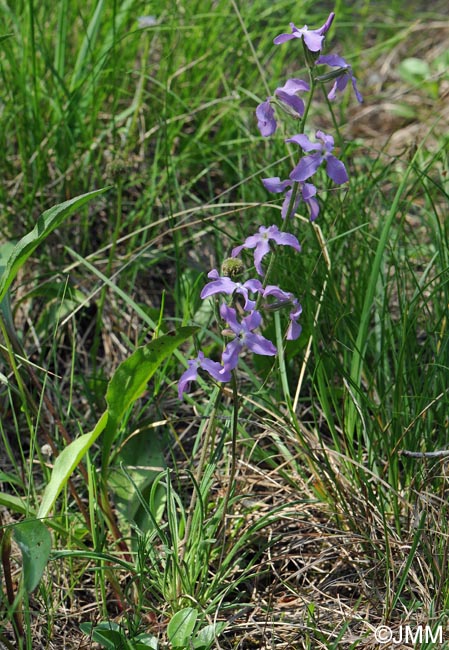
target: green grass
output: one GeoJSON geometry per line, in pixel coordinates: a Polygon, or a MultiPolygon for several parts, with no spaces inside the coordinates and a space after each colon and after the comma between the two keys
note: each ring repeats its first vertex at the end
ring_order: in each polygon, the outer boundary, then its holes
{"type": "MultiPolygon", "coordinates": [[[[1,3],[0,208],[2,290],[0,394],[1,528],[0,646],[25,648],[88,648],[94,640],[106,648],[340,648],[373,648],[376,626],[443,626],[445,646],[449,598],[446,458],[425,454],[448,447],[448,209],[447,16],[445,2],[431,10],[398,2],[313,3],[268,2],[139,1],[39,3],[29,0],[1,3]],[[286,149],[283,133],[262,140],[255,125],[254,108],[289,77],[304,74],[292,44],[275,47],[272,41],[289,23],[320,25],[332,8],[338,13],[327,44],[350,60],[366,102],[358,106],[349,90],[332,106],[341,131],[350,182],[341,189],[320,178],[321,215],[314,226],[305,218],[294,221],[303,252],[299,256],[283,249],[276,259],[272,280],[298,296],[303,307],[301,338],[286,345],[278,363],[270,357],[243,358],[235,392],[231,384],[221,392],[203,377],[181,403],[177,396],[177,380],[199,348],[215,359],[223,346],[215,302],[199,298],[207,273],[262,224],[280,223],[281,196],[266,193],[260,178],[288,175],[298,148],[286,149]],[[189,324],[198,328],[171,356],[159,358],[144,394],[116,388],[136,348],[189,324]],[[56,458],[75,439],[94,430],[123,397],[119,408],[73,472],[70,446],[55,503],[47,496],[56,458]],[[17,523],[34,518],[44,503],[53,549],[29,563],[17,523]],[[53,205],[110,186],[89,201],[81,200],[51,225],[38,217],[53,205]],[[15,266],[4,266],[11,246],[34,229],[33,245],[18,244],[15,266]],[[41,562],[44,568],[37,588],[26,590],[41,562]],[[142,30],[137,18],[151,15],[156,19],[142,30]]],[[[308,129],[334,130],[324,101],[311,111],[308,129]]],[[[263,332],[274,342],[281,332],[274,318],[263,332]]],[[[36,523],[31,534],[47,534],[36,523]]]]}

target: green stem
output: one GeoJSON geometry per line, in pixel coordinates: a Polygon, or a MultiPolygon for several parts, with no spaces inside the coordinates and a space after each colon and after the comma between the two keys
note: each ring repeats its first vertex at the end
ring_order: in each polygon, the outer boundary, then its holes
{"type": "MultiPolygon", "coordinates": [[[[232,372],[231,381],[233,406],[231,442],[231,463],[228,482],[222,510],[222,517],[223,539],[226,535],[226,519],[228,512],[229,504],[234,488],[236,469],[237,443],[238,431],[238,416],[240,404],[239,399],[237,381],[237,375],[235,369],[232,372]]],[[[225,551],[225,545],[223,540],[220,562],[221,566],[225,551]]]]}
{"type": "MultiPolygon", "coordinates": [[[[196,484],[200,484],[209,450],[209,442],[215,428],[216,422],[216,416],[221,398],[221,391],[217,386],[214,398],[212,398],[213,402],[213,407],[206,425],[201,453],[196,473],[196,484]]],[[[192,492],[185,529],[185,531],[181,547],[179,550],[180,560],[179,562],[181,566],[184,557],[189,537],[193,519],[194,511],[198,495],[195,487],[192,492]]],[[[202,436],[202,432],[200,432],[200,439],[202,436]]]]}
{"type": "Polygon", "coordinates": [[[336,132],[339,143],[339,145],[343,152],[344,146],[344,142],[343,137],[340,130],[339,125],[336,119],[332,105],[323,87],[324,94],[325,98],[331,117],[334,128],[336,132]]]}

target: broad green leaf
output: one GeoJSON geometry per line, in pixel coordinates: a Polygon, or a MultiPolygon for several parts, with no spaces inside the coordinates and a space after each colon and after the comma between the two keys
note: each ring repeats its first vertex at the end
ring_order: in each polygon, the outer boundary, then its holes
{"type": "Polygon", "coordinates": [[[36,588],[42,576],[44,570],[47,564],[51,549],[51,536],[45,525],[37,519],[22,522],[14,526],[14,530],[13,535],[22,553],[23,571],[23,578],[25,588],[29,594],[36,588]]]}
{"type": "MultiPolygon", "coordinates": [[[[154,480],[166,466],[162,438],[153,434],[155,430],[143,426],[137,435],[133,435],[124,446],[110,467],[108,473],[108,487],[114,492],[116,508],[127,523],[135,522],[141,531],[146,532],[152,527],[150,520],[142,508],[141,503],[142,497],[147,503],[151,484],[154,480]],[[122,469],[126,467],[126,474],[122,469]]],[[[165,491],[161,488],[158,493],[160,503],[165,500],[165,491]]]]}
{"type": "MultiPolygon", "coordinates": [[[[2,300],[0,300],[0,310],[3,321],[8,333],[8,335],[12,340],[16,340],[16,334],[13,316],[12,314],[10,294],[7,290],[2,300]]],[[[16,245],[11,241],[5,241],[0,247],[0,280],[2,279],[9,259],[16,245]]]]}
{"type": "Polygon", "coordinates": [[[80,625],[81,631],[90,636],[94,642],[101,644],[101,646],[109,650],[133,650],[133,647],[126,638],[123,631],[117,623],[111,622],[102,622],[94,627],[91,623],[81,623],[80,625]]]}
{"type": "Polygon", "coordinates": [[[197,620],[198,614],[197,610],[191,607],[187,607],[175,613],[174,615],[168,624],[167,629],[167,634],[173,647],[181,647],[186,646],[193,633],[194,628],[197,620]]]}
{"type": "Polygon", "coordinates": [[[199,648],[210,647],[213,643],[218,637],[226,626],[226,622],[221,622],[210,624],[201,629],[195,637],[193,644],[193,648],[199,648]]]}
{"type": "Polygon", "coordinates": [[[399,65],[399,73],[404,80],[414,83],[428,79],[431,77],[431,72],[430,67],[427,61],[414,57],[410,57],[403,60],[399,65]]]}
{"type": "Polygon", "coordinates": [[[2,274],[0,278],[0,301],[2,301],[19,270],[42,241],[69,216],[94,198],[105,192],[108,188],[103,188],[98,190],[76,197],[55,206],[44,212],[38,219],[34,228],[17,242],[5,263],[2,274]]]}
{"type": "Polygon", "coordinates": [[[79,437],[66,447],[57,458],[54,465],[50,481],[46,488],[41,505],[38,512],[38,519],[47,517],[58,496],[83,456],[93,444],[101,433],[104,432],[103,449],[103,471],[107,471],[109,454],[114,438],[123,416],[128,408],[141,396],[145,389],[148,381],[160,365],[179,345],[190,337],[198,329],[194,327],[183,327],[174,336],[168,335],[155,339],[145,346],[137,349],[130,357],[120,364],[109,383],[106,398],[108,408],[103,414],[92,431],[79,437]]]}
{"type": "Polygon", "coordinates": [[[63,488],[81,459],[105,428],[109,413],[105,412],[101,417],[92,431],[79,437],[64,449],[56,459],[54,465],[50,481],[46,488],[38,513],[38,518],[43,518],[47,517],[57,498],[63,488]]]}
{"type": "Polygon", "coordinates": [[[193,648],[198,650],[203,649],[207,649],[211,647],[215,640],[223,630],[226,624],[227,623],[221,622],[220,623],[210,624],[201,629],[195,637],[193,641],[193,648]]]}
{"type": "Polygon", "coordinates": [[[156,637],[149,634],[143,633],[138,635],[135,639],[135,646],[136,650],[146,649],[149,648],[153,650],[157,650],[158,646],[158,641],[156,637]]]}
{"type": "Polygon", "coordinates": [[[137,348],[134,353],[118,366],[109,384],[106,395],[106,399],[108,407],[108,421],[104,433],[102,463],[103,471],[106,472],[111,448],[120,423],[127,410],[144,392],[148,382],[159,367],[173,352],[178,346],[192,336],[199,329],[195,327],[182,327],[173,335],[165,335],[151,341],[147,345],[137,348]]]}

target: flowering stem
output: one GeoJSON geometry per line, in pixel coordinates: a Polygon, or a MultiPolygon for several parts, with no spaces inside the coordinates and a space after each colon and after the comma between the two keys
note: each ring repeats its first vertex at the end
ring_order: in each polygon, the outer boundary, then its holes
{"type": "MultiPolygon", "coordinates": [[[[196,482],[199,486],[204,471],[204,467],[209,453],[209,441],[215,429],[216,421],[216,416],[221,398],[222,393],[220,388],[216,387],[215,394],[211,400],[213,406],[206,424],[205,431],[200,458],[198,464],[196,475],[196,482]]],[[[181,547],[179,550],[180,560],[180,566],[182,564],[191,529],[194,511],[198,495],[197,491],[194,486],[192,493],[184,535],[181,547]]]]}
{"type": "MultiPolygon", "coordinates": [[[[336,132],[339,142],[340,147],[343,151],[344,143],[343,137],[340,130],[339,125],[336,119],[333,108],[331,102],[328,97],[326,92],[324,92],[325,100],[327,104],[330,113],[334,128],[336,132]]],[[[324,85],[323,87],[323,92],[324,90],[324,85]]]]}
{"type": "Polygon", "coordinates": [[[283,392],[287,407],[291,417],[294,417],[294,413],[290,393],[285,363],[283,335],[282,333],[280,316],[279,312],[275,312],[274,317],[276,335],[277,355],[278,364],[283,392]]]}
{"type": "MultiPolygon", "coordinates": [[[[286,215],[281,226],[281,231],[284,232],[292,215],[300,185],[299,182],[293,182],[292,186],[290,199],[286,215]]],[[[312,102],[316,86],[316,84],[311,71],[309,68],[310,90],[304,112],[301,122],[299,132],[300,134],[304,133],[306,119],[312,102]]],[[[263,284],[264,289],[268,285],[271,271],[275,261],[277,248],[271,254],[263,284]]],[[[260,305],[261,298],[259,293],[257,300],[256,310],[260,305]]]]}
{"type": "Polygon", "coordinates": [[[237,442],[238,428],[239,397],[237,383],[237,375],[235,370],[233,370],[231,379],[232,395],[233,407],[232,426],[231,449],[231,466],[230,468],[228,484],[223,505],[223,524],[224,534],[226,531],[226,519],[230,498],[233,491],[235,478],[236,468],[237,442]]]}
{"type": "Polygon", "coordinates": [[[310,85],[310,91],[308,95],[303,116],[302,117],[300,125],[300,128],[298,132],[300,134],[304,133],[305,125],[307,118],[312,102],[316,86],[316,82],[313,76],[311,68],[308,68],[310,85]]]}

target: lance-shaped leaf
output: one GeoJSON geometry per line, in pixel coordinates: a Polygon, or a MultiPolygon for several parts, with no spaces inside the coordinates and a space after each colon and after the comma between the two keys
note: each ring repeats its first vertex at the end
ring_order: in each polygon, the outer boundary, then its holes
{"type": "Polygon", "coordinates": [[[52,207],[43,213],[37,220],[35,227],[17,242],[17,243],[12,249],[7,260],[5,261],[0,278],[0,301],[2,301],[19,270],[43,240],[68,217],[94,198],[105,192],[108,188],[103,188],[74,198],[52,207]]]}

